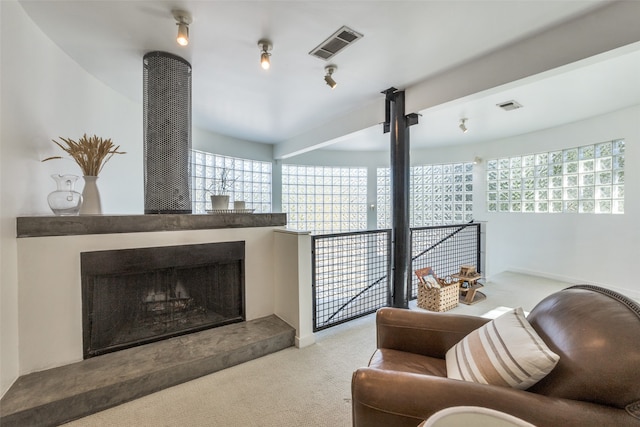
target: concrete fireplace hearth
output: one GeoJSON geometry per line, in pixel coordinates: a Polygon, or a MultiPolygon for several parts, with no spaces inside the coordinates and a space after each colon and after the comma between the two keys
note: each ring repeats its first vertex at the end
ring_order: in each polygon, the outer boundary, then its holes
{"type": "Polygon", "coordinates": [[[69,217],[25,217],[17,219],[19,296],[20,376],[1,400],[1,425],[56,425],[212,372],[294,345],[301,347],[315,343],[312,331],[310,255],[310,237],[308,233],[286,230],[286,214],[240,214],[205,215],[172,214],[164,215],[87,216],[69,217]],[[221,242],[244,242],[244,312],[246,321],[220,326],[84,359],[81,272],[81,253],[208,244],[221,242]]]}
{"type": "Polygon", "coordinates": [[[17,381],[2,399],[0,423],[3,427],[22,427],[55,426],[197,378],[293,346],[295,330],[275,315],[262,318],[224,326],[99,356],[68,365],[22,376],[17,381]]]}

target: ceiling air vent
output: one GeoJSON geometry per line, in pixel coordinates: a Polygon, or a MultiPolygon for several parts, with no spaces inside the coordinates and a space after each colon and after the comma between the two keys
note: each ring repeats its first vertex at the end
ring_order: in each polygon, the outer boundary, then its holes
{"type": "Polygon", "coordinates": [[[508,101],[497,104],[497,106],[501,108],[506,111],[510,111],[521,108],[524,106],[513,100],[509,100],[511,101],[508,101]]]}
{"type": "Polygon", "coordinates": [[[328,60],[334,56],[346,47],[363,37],[363,35],[345,26],[343,26],[323,42],[312,50],[308,54],[323,60],[328,60]]]}

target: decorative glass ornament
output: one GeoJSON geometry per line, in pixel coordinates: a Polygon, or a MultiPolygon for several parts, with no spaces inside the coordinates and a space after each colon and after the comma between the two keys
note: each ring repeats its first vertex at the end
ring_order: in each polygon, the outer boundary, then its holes
{"type": "Polygon", "coordinates": [[[48,195],[47,200],[50,207],[54,214],[62,216],[69,216],[78,215],[82,204],[82,195],[74,189],[75,184],[79,177],[74,175],[65,175],[55,174],[50,176],[56,181],[57,189],[48,195]]]}

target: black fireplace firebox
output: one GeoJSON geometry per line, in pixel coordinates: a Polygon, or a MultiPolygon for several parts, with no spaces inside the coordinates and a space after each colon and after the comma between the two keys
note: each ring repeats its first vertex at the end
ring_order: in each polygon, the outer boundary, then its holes
{"type": "Polygon", "coordinates": [[[82,308],[83,322],[83,353],[85,359],[107,353],[172,337],[245,320],[244,259],[245,245],[243,241],[231,242],[89,252],[81,253],[82,308]]]}

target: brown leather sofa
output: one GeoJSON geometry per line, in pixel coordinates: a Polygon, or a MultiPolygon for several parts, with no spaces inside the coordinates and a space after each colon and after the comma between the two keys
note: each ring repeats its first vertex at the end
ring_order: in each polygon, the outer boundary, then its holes
{"type": "Polygon", "coordinates": [[[473,330],[489,321],[484,318],[444,313],[438,313],[392,308],[381,308],[377,314],[377,348],[368,366],[353,373],[352,383],[353,427],[383,426],[388,427],[416,426],[440,409],[456,406],[480,406],[510,414],[540,427],[599,426],[640,426],[640,306],[624,296],[600,287],[580,285],[565,289],[546,298],[533,309],[527,319],[551,350],[560,356],[559,362],[547,376],[527,390],[481,384],[446,378],[445,352],[473,330]]]}

